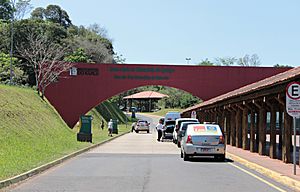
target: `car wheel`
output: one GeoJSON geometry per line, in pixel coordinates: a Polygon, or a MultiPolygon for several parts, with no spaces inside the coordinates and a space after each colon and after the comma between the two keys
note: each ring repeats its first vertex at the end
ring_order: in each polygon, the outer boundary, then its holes
{"type": "Polygon", "coordinates": [[[188,161],[190,158],[184,151],[183,153],[183,159],[184,161],[188,161]]]}
{"type": "Polygon", "coordinates": [[[221,155],[218,155],[214,158],[221,162],[224,162],[225,160],[225,154],[221,155]]]}
{"type": "Polygon", "coordinates": [[[181,158],[183,158],[183,153],[181,149],[181,158]]]}
{"type": "Polygon", "coordinates": [[[137,131],[136,129],[136,133],[139,133],[138,129],[137,131]]]}
{"type": "Polygon", "coordinates": [[[149,133],[149,130],[146,132],[149,133]]]}

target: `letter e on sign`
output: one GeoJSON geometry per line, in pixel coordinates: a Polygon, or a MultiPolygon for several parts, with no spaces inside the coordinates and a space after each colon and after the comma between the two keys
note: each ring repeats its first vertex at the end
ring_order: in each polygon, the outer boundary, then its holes
{"type": "Polygon", "coordinates": [[[300,117],[300,83],[296,82],[289,83],[286,89],[286,109],[288,114],[293,117],[300,117]]]}

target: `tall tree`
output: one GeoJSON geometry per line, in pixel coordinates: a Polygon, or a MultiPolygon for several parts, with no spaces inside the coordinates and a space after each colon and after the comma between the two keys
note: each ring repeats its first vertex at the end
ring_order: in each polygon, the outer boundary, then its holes
{"type": "Polygon", "coordinates": [[[63,59],[65,53],[66,47],[63,47],[49,40],[45,35],[30,33],[28,33],[27,38],[28,39],[27,44],[22,43],[17,47],[19,55],[24,58],[28,61],[29,65],[32,65],[34,69],[37,85],[38,92],[41,93],[41,97],[44,98],[45,90],[47,86],[54,82],[58,80],[59,75],[63,72],[69,70],[72,66],[72,64],[68,62],[64,62],[63,59]]]}
{"type": "Polygon", "coordinates": [[[53,22],[54,23],[56,23],[66,28],[70,27],[72,24],[71,20],[69,17],[68,13],[59,6],[57,5],[48,5],[46,8],[46,9],[39,7],[34,10],[33,11],[31,14],[31,18],[36,19],[41,19],[53,22]]]}
{"type": "Polygon", "coordinates": [[[13,12],[13,8],[10,2],[10,0],[0,0],[0,20],[9,21],[11,18],[13,12]]]}

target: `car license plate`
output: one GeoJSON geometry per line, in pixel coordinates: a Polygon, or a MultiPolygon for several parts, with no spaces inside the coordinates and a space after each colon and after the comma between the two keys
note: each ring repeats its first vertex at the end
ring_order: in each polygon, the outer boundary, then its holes
{"type": "Polygon", "coordinates": [[[209,148],[198,148],[196,149],[200,152],[210,152],[212,150],[209,148]]]}

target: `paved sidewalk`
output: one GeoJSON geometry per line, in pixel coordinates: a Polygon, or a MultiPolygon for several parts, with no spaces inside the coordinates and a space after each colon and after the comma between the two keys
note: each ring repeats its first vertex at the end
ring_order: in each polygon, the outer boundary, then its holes
{"type": "Polygon", "coordinates": [[[291,187],[294,187],[294,189],[300,189],[300,170],[299,165],[297,165],[296,170],[297,174],[296,175],[292,174],[294,169],[293,164],[286,164],[284,163],[280,160],[276,159],[272,159],[267,156],[261,156],[257,153],[251,153],[250,151],[228,145],[227,146],[226,150],[227,152],[227,157],[231,158],[231,159],[244,165],[276,180],[281,183],[285,184],[291,187]]]}

